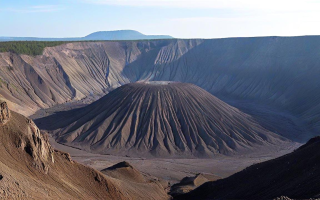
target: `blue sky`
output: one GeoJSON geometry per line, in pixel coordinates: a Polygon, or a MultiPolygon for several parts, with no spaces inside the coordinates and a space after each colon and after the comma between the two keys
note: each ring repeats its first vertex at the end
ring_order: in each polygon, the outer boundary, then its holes
{"type": "Polygon", "coordinates": [[[136,30],[145,34],[164,34],[182,38],[214,38],[260,36],[271,36],[320,35],[320,0],[230,0],[0,0],[0,15],[1,23],[0,36],[47,37],[81,37],[96,31],[129,29],[136,30]]]}

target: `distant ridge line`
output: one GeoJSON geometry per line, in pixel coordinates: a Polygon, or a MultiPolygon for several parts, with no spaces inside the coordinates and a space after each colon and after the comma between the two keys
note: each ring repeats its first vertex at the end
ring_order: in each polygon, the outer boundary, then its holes
{"type": "Polygon", "coordinates": [[[117,30],[115,31],[100,31],[92,33],[84,37],[59,38],[52,38],[30,37],[0,37],[0,42],[7,41],[78,41],[99,40],[135,40],[156,39],[171,39],[174,37],[167,35],[146,35],[134,30],[117,30]]]}

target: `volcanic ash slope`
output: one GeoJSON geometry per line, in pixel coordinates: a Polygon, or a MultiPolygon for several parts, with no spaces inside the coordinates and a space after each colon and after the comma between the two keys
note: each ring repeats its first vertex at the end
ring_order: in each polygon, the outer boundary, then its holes
{"type": "Polygon", "coordinates": [[[192,84],[173,82],[136,82],[119,87],[96,102],[86,107],[60,114],[37,121],[41,123],[54,124],[61,127],[55,136],[58,142],[66,143],[100,153],[107,153],[127,155],[151,155],[160,157],[175,156],[211,156],[216,153],[227,154],[249,150],[261,146],[271,146],[285,141],[281,137],[262,128],[250,116],[223,102],[199,87],[192,84]]]}

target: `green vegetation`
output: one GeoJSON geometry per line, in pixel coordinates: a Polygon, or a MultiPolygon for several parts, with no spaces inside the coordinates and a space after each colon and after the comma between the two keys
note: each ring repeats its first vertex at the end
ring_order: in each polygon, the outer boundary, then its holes
{"type": "Polygon", "coordinates": [[[42,54],[45,47],[52,47],[67,43],[82,42],[135,42],[146,41],[148,42],[164,40],[176,40],[174,39],[146,39],[142,40],[95,40],[87,41],[89,40],[79,41],[18,41],[0,42],[0,52],[10,52],[20,54],[32,55],[33,56],[40,55],[42,54]]]}
{"type": "Polygon", "coordinates": [[[34,55],[41,55],[45,47],[51,47],[60,45],[68,42],[54,41],[13,41],[11,42],[0,42],[0,52],[11,52],[19,54],[24,54],[36,56],[34,55]]]}

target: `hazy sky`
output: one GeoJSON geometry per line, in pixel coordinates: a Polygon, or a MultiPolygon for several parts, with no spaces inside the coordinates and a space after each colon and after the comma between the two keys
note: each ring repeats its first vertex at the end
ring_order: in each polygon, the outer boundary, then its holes
{"type": "Polygon", "coordinates": [[[0,0],[0,17],[1,21],[0,36],[67,37],[81,37],[96,31],[129,29],[136,30],[145,34],[164,34],[182,38],[214,38],[229,37],[262,36],[320,35],[320,0],[0,0]]]}

